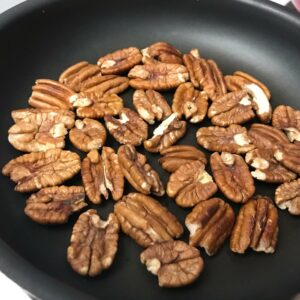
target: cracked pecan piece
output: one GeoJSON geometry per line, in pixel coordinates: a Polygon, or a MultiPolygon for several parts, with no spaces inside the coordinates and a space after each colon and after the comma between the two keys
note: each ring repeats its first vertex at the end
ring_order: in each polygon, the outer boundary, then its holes
{"type": "Polygon", "coordinates": [[[202,162],[198,161],[194,161],[181,165],[175,172],[170,175],[167,187],[167,193],[170,198],[175,198],[175,202],[182,207],[192,207],[200,202],[208,199],[212,196],[217,192],[217,186],[214,182],[212,177],[205,171],[205,166],[202,162]]]}
{"type": "Polygon", "coordinates": [[[158,282],[160,287],[174,288],[188,285],[194,282],[200,275],[204,267],[204,263],[198,250],[182,241],[169,241],[161,243],[149,247],[141,253],[140,257],[141,263],[146,264],[147,270],[158,277],[158,282]]]}
{"type": "Polygon", "coordinates": [[[88,152],[94,149],[99,149],[105,144],[106,138],[106,131],[103,125],[99,122],[95,120],[86,118],[82,120],[77,119],[75,123],[75,128],[71,129],[69,134],[69,138],[72,144],[81,151],[88,152]]]}
{"type": "Polygon", "coordinates": [[[254,195],[255,191],[255,187],[253,177],[252,177],[247,165],[244,160],[241,156],[225,152],[222,152],[220,156],[219,153],[215,152],[210,157],[210,163],[213,175],[215,180],[218,187],[228,199],[234,202],[239,203],[245,203],[254,195]]]}
{"type": "Polygon", "coordinates": [[[118,242],[119,223],[114,213],[109,214],[107,221],[103,221],[97,214],[96,210],[91,209],[81,214],[73,228],[69,246],[67,250],[67,260],[74,271],[81,275],[93,277],[99,275],[104,270],[109,268],[113,263],[117,250],[118,242]]]}
{"type": "Polygon", "coordinates": [[[188,214],[185,220],[185,224],[190,233],[189,242],[190,245],[196,247],[203,247],[208,255],[211,256],[215,254],[223,244],[225,240],[229,237],[235,221],[235,215],[232,208],[220,198],[211,198],[211,199],[201,202],[194,207],[191,213],[188,214]]]}
{"type": "Polygon", "coordinates": [[[206,149],[211,151],[222,152],[236,153],[238,154],[245,153],[255,148],[250,139],[247,132],[247,128],[237,125],[233,124],[228,127],[224,128],[216,126],[204,127],[201,128],[197,131],[196,136],[198,144],[206,149]]]}
{"type": "Polygon", "coordinates": [[[231,250],[242,255],[248,248],[252,248],[253,250],[258,252],[273,253],[277,242],[278,230],[278,213],[270,198],[262,196],[257,196],[253,199],[252,199],[242,206],[237,217],[231,236],[230,245],[231,250]]]}
{"type": "Polygon", "coordinates": [[[207,112],[208,106],[208,97],[206,92],[201,92],[195,89],[192,83],[188,82],[180,85],[176,90],[173,100],[172,108],[173,112],[177,113],[179,119],[181,119],[183,115],[192,123],[197,123],[202,121],[205,117],[207,112]]]}
{"type": "Polygon", "coordinates": [[[147,163],[147,157],[136,151],[133,145],[128,144],[119,147],[118,152],[118,157],[120,165],[123,171],[124,176],[133,187],[138,191],[144,194],[148,194],[152,193],[155,195],[160,196],[164,195],[165,191],[164,187],[160,179],[158,173],[147,163]]]}
{"type": "Polygon", "coordinates": [[[67,222],[71,214],[78,211],[88,205],[84,201],[85,195],[84,188],[80,186],[55,186],[53,187],[43,188],[36,193],[31,195],[26,202],[26,206],[24,210],[25,214],[34,221],[41,224],[63,224],[67,222]]]}
{"type": "Polygon", "coordinates": [[[171,146],[176,143],[179,139],[183,137],[186,132],[186,126],[187,126],[185,121],[180,121],[178,118],[176,113],[173,113],[158,126],[153,132],[153,136],[149,139],[144,142],[144,147],[147,151],[152,152],[159,152],[166,148],[171,146]]]}
{"type": "Polygon", "coordinates": [[[160,158],[159,161],[162,167],[162,168],[171,173],[175,172],[180,166],[186,163],[194,161],[199,161],[206,165],[207,161],[205,154],[203,152],[192,146],[186,145],[174,145],[176,146],[171,146],[162,150],[160,153],[163,157],[160,158]]]}
{"type": "Polygon", "coordinates": [[[129,83],[132,88],[139,89],[153,89],[157,91],[161,91],[173,89],[178,87],[181,83],[185,82],[189,79],[189,75],[187,70],[185,66],[178,64],[172,64],[160,63],[154,64],[150,64],[142,65],[138,65],[131,69],[128,75],[130,79],[129,83]]]}
{"type": "Polygon", "coordinates": [[[156,120],[160,121],[171,115],[172,111],[168,103],[164,97],[159,93],[153,90],[136,90],[133,95],[133,104],[141,118],[150,124],[154,124],[156,120]]]}
{"type": "Polygon", "coordinates": [[[138,193],[131,193],[123,197],[122,201],[117,202],[114,207],[114,211],[121,225],[122,231],[136,241],[141,247],[147,247],[155,243],[173,240],[171,239],[180,237],[183,232],[183,228],[174,215],[172,214],[163,206],[159,202],[148,196],[138,193]]]}
{"type": "Polygon", "coordinates": [[[65,137],[68,129],[72,128],[74,125],[74,120],[75,116],[73,112],[65,110],[47,109],[20,109],[12,111],[12,117],[15,123],[8,131],[8,140],[11,145],[19,151],[28,152],[41,152],[56,148],[64,148],[65,144],[65,137]]]}
{"type": "Polygon", "coordinates": [[[9,176],[12,181],[16,183],[15,191],[22,192],[28,192],[37,190],[46,187],[54,186],[62,184],[65,181],[71,178],[79,172],[80,168],[80,159],[79,155],[70,151],[66,151],[59,149],[51,149],[44,152],[37,152],[23,155],[11,160],[3,167],[2,172],[4,176],[9,176]]]}

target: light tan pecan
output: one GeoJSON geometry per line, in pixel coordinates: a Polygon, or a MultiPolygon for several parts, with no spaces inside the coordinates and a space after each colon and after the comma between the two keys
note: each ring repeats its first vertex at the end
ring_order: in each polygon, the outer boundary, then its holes
{"type": "Polygon", "coordinates": [[[159,202],[148,196],[137,193],[131,193],[123,197],[122,201],[117,202],[114,207],[114,211],[121,225],[122,231],[136,241],[141,247],[147,247],[155,243],[172,240],[174,238],[178,238],[183,232],[183,228],[174,215],[172,214],[163,206],[159,202]]]}
{"type": "Polygon", "coordinates": [[[194,207],[191,213],[188,214],[185,220],[185,224],[190,233],[189,242],[190,245],[196,247],[203,247],[209,256],[213,255],[217,252],[224,242],[230,235],[235,219],[235,215],[232,208],[220,198],[213,198],[201,202],[194,207]]]}
{"type": "Polygon", "coordinates": [[[239,203],[245,203],[254,195],[255,191],[255,187],[253,177],[252,177],[247,165],[244,160],[241,156],[225,152],[220,155],[216,152],[211,155],[210,159],[210,163],[213,175],[216,182],[219,188],[228,199],[234,202],[239,203]]]}
{"type": "Polygon", "coordinates": [[[158,282],[160,287],[174,288],[188,285],[194,282],[200,275],[204,267],[204,263],[198,250],[182,241],[166,241],[168,242],[159,243],[151,246],[142,252],[140,258],[142,263],[146,265],[148,271],[159,277],[158,278],[158,282]]]}
{"type": "Polygon", "coordinates": [[[36,193],[31,195],[26,202],[26,206],[24,210],[25,214],[34,221],[41,224],[62,224],[67,222],[69,218],[73,213],[78,211],[88,205],[84,202],[85,194],[83,186],[55,186],[53,187],[43,188],[36,193]]]}
{"type": "Polygon", "coordinates": [[[188,82],[180,85],[176,90],[173,100],[172,108],[173,112],[177,113],[178,117],[181,119],[183,114],[191,123],[197,123],[202,121],[205,117],[207,112],[208,106],[208,97],[206,92],[201,92],[195,89],[192,83],[188,82]]]}
{"type": "Polygon", "coordinates": [[[270,198],[263,196],[258,196],[249,201],[241,207],[235,224],[232,233],[230,243],[230,247],[232,251],[241,254],[243,254],[249,247],[258,252],[273,253],[277,242],[278,230],[278,213],[270,198]]]}
{"type": "Polygon", "coordinates": [[[118,152],[118,157],[120,165],[123,171],[124,176],[133,187],[138,191],[142,193],[147,194],[153,193],[154,195],[161,196],[165,193],[164,187],[160,179],[158,174],[150,165],[146,163],[147,161],[146,157],[137,151],[133,145],[128,144],[119,147],[118,152]]]}
{"type": "Polygon", "coordinates": [[[80,171],[80,159],[79,155],[70,151],[66,151],[59,149],[51,149],[44,152],[37,152],[23,155],[11,160],[3,167],[2,172],[4,176],[10,176],[10,179],[17,184],[15,190],[19,192],[28,192],[37,190],[46,187],[58,185],[71,178],[80,171]]]}
{"type": "Polygon", "coordinates": [[[119,228],[119,223],[114,213],[109,214],[107,221],[103,221],[97,214],[96,210],[91,209],[81,214],[74,226],[71,237],[70,244],[67,250],[67,259],[73,270],[81,275],[93,277],[99,275],[104,270],[109,268],[113,262],[117,251],[119,234],[118,236],[119,228]]]}
{"type": "Polygon", "coordinates": [[[168,103],[164,97],[159,93],[153,90],[136,90],[133,95],[133,104],[140,116],[143,119],[150,124],[154,124],[156,120],[160,121],[171,115],[172,111],[168,103]]]}

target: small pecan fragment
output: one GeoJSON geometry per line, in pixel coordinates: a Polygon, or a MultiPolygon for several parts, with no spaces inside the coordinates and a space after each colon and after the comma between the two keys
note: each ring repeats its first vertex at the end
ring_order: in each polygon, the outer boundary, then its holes
{"type": "Polygon", "coordinates": [[[153,89],[158,91],[169,90],[178,87],[181,83],[185,82],[189,79],[189,75],[187,70],[184,65],[177,64],[172,64],[160,63],[156,64],[137,65],[128,73],[128,77],[132,79],[129,81],[130,86],[136,89],[153,89]]]}
{"type": "Polygon", "coordinates": [[[67,250],[67,259],[73,270],[81,275],[93,277],[99,275],[104,270],[109,268],[113,262],[117,251],[118,241],[119,224],[115,214],[111,213],[106,221],[101,220],[97,214],[96,210],[91,209],[81,214],[74,226],[71,237],[70,244],[67,250]]]}
{"type": "Polygon", "coordinates": [[[15,190],[19,192],[28,192],[37,190],[46,187],[59,185],[72,177],[80,171],[80,159],[79,155],[70,151],[66,151],[59,149],[51,149],[44,152],[37,152],[23,155],[11,160],[3,167],[2,172],[4,176],[10,176],[10,179],[17,184],[15,190]]]}
{"type": "Polygon", "coordinates": [[[182,207],[192,207],[200,202],[208,199],[217,192],[217,186],[214,182],[212,177],[205,171],[205,166],[202,162],[198,161],[193,161],[180,166],[175,172],[171,174],[167,186],[167,193],[169,197],[174,198],[177,204],[182,207]]]}
{"type": "Polygon", "coordinates": [[[255,187],[253,177],[252,177],[247,165],[244,160],[241,156],[225,152],[220,155],[216,152],[211,155],[210,159],[210,163],[213,175],[216,182],[219,188],[229,200],[238,203],[244,203],[248,201],[253,195],[255,191],[255,187]]]}
{"type": "Polygon", "coordinates": [[[120,144],[124,144],[141,145],[142,142],[147,139],[148,133],[148,127],[147,123],[142,120],[136,112],[131,110],[127,108],[123,108],[119,115],[119,120],[110,115],[106,115],[104,118],[106,126],[109,132],[120,144]]]}
{"type": "Polygon", "coordinates": [[[198,250],[182,241],[168,241],[151,246],[142,252],[140,258],[142,263],[146,265],[148,271],[158,276],[159,286],[161,287],[174,288],[188,285],[194,282],[200,275],[204,267],[204,263],[198,250]]]}
{"type": "Polygon", "coordinates": [[[300,215],[300,179],[287,183],[285,183],[281,185],[276,189],[275,196],[275,202],[280,209],[288,209],[289,213],[293,215],[300,215]]]}
{"type": "Polygon", "coordinates": [[[122,231],[136,241],[141,247],[147,247],[155,243],[172,240],[174,238],[178,238],[183,232],[183,228],[174,215],[172,214],[163,206],[159,202],[148,196],[137,193],[131,193],[123,197],[122,201],[117,202],[114,207],[114,211],[121,225],[122,231]]]}
{"type": "Polygon", "coordinates": [[[155,195],[160,196],[164,195],[165,191],[162,183],[157,172],[148,164],[146,163],[147,161],[146,157],[137,151],[133,145],[128,144],[119,147],[118,152],[118,157],[120,165],[123,171],[124,176],[133,187],[138,191],[142,193],[147,194],[153,193],[155,195]]]}
{"type": "Polygon", "coordinates": [[[136,90],[133,95],[133,104],[140,116],[143,119],[150,124],[154,124],[156,120],[160,121],[171,115],[172,112],[170,107],[165,98],[159,93],[153,90],[136,90]]]}
{"type": "Polygon", "coordinates": [[[188,214],[185,221],[185,224],[190,233],[189,242],[190,245],[196,247],[203,247],[208,255],[214,255],[230,235],[232,228],[234,224],[235,216],[233,209],[220,198],[211,198],[211,199],[201,202],[194,207],[191,213],[188,214]]]}
{"type": "Polygon", "coordinates": [[[300,111],[296,110],[289,106],[284,105],[280,105],[273,111],[272,125],[277,128],[285,131],[288,137],[291,142],[298,141],[300,141],[300,111]]]}
{"type": "Polygon", "coordinates": [[[24,211],[26,215],[36,222],[42,224],[62,224],[67,222],[71,214],[78,211],[88,205],[84,201],[85,195],[84,188],[80,186],[55,186],[41,189],[37,193],[33,194],[27,199],[26,204],[24,211]]]}
{"type": "Polygon", "coordinates": [[[84,152],[88,152],[94,149],[98,149],[102,147],[105,143],[106,139],[106,131],[103,125],[99,122],[95,120],[86,118],[82,120],[76,120],[75,124],[75,128],[71,129],[69,136],[70,140],[75,147],[84,152]]]}
{"type": "Polygon", "coordinates": [[[236,153],[238,154],[245,153],[255,148],[248,136],[246,128],[238,125],[233,124],[226,128],[214,126],[207,127],[203,127],[198,130],[196,134],[197,142],[203,147],[211,151],[223,152],[236,153]]]}
{"type": "Polygon", "coordinates": [[[105,75],[108,74],[120,74],[125,72],[129,70],[133,67],[141,62],[142,58],[142,56],[139,49],[134,47],[131,47],[127,48],[121,49],[106,55],[100,58],[99,57],[98,63],[97,63],[101,70],[101,73],[105,75]]]}
{"type": "Polygon", "coordinates": [[[179,119],[181,119],[183,114],[187,120],[188,118],[191,123],[197,123],[202,121],[205,117],[207,112],[208,106],[208,98],[206,92],[201,92],[195,89],[192,83],[188,82],[180,85],[177,89],[174,95],[172,107],[173,112],[177,113],[179,119]]]}
{"type": "Polygon", "coordinates": [[[278,213],[276,208],[268,197],[260,196],[256,196],[241,207],[235,224],[232,233],[230,243],[230,247],[233,252],[243,254],[249,247],[258,252],[273,253],[277,242],[278,230],[278,213]]]}
{"type": "Polygon", "coordinates": [[[153,136],[149,139],[144,142],[144,146],[147,151],[152,152],[159,152],[168,147],[176,143],[179,139],[183,137],[186,132],[186,122],[179,120],[176,113],[173,113],[158,126],[153,132],[153,136]]]}
{"type": "Polygon", "coordinates": [[[186,163],[193,161],[199,161],[203,163],[205,165],[207,162],[206,156],[203,152],[192,146],[186,145],[176,145],[164,149],[159,153],[164,156],[160,158],[159,161],[162,167],[162,168],[171,173],[176,171],[180,166],[186,163]]]}

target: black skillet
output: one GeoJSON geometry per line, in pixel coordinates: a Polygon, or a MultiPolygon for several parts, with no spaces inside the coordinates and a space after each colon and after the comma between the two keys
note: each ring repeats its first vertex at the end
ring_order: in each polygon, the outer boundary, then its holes
{"type": "MultiPolygon", "coordinates": [[[[1,167],[10,159],[20,154],[7,143],[7,129],[11,125],[10,110],[26,107],[31,86],[36,78],[49,78],[56,79],[62,70],[81,59],[96,62],[98,57],[119,48],[133,45],[142,48],[156,41],[168,41],[185,52],[194,47],[199,47],[202,56],[215,59],[226,75],[240,69],[249,72],[267,84],[273,94],[272,103],[274,107],[283,102],[300,109],[299,85],[300,81],[300,18],[275,4],[248,0],[232,1],[192,0],[176,1],[154,0],[143,1],[139,0],[37,0],[29,1],[0,16],[0,65],[1,103],[0,142],[1,148],[0,163],[1,167]]],[[[249,252],[242,256],[230,253],[227,242],[217,255],[211,258],[203,254],[205,262],[205,270],[195,284],[184,288],[171,290],[159,288],[155,277],[149,273],[139,261],[140,247],[127,237],[121,235],[116,259],[111,269],[94,279],[81,277],[73,272],[66,261],[66,252],[72,227],[78,215],[73,216],[67,225],[59,226],[41,226],[28,219],[23,212],[26,196],[13,192],[14,184],[0,175],[1,200],[0,205],[0,269],[35,296],[44,299],[152,299],[291,299],[300,289],[300,219],[289,215],[284,211],[280,211],[280,229],[278,246],[275,254],[271,255],[249,252]]],[[[178,207],[170,200],[165,197],[161,201],[183,222],[188,211],[178,207]]],[[[273,197],[275,185],[257,184],[259,193],[273,197]]],[[[191,126],[182,143],[195,144],[195,132],[198,126],[191,126]]],[[[112,210],[113,201],[109,200],[97,208],[103,218],[112,210]]],[[[166,181],[167,175],[159,166],[156,155],[148,155],[150,162],[166,181]]],[[[123,95],[127,106],[131,107],[131,91],[123,95]]],[[[117,147],[116,143],[109,137],[108,144],[117,147]]],[[[79,183],[81,179],[77,178],[73,182],[79,183]]]]}

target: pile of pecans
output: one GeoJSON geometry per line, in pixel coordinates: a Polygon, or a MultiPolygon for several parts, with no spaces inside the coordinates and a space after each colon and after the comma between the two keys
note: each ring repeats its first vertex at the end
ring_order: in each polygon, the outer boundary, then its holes
{"type": "Polygon", "coordinates": [[[94,209],[87,210],[80,215],[74,226],[67,252],[67,259],[74,271],[82,275],[95,276],[112,265],[118,248],[119,228],[137,242],[140,246],[146,248],[141,254],[140,259],[150,272],[158,276],[159,285],[163,287],[180,287],[194,282],[202,272],[204,264],[197,247],[203,248],[208,256],[215,255],[226,239],[230,237],[230,248],[233,252],[242,254],[249,248],[267,253],[275,252],[278,233],[278,213],[275,204],[281,209],[287,209],[292,215],[300,215],[300,145],[300,112],[288,106],[280,105],[273,111],[270,101],[271,95],[267,87],[251,75],[238,71],[231,75],[224,76],[215,61],[201,57],[197,48],[184,55],[172,45],[164,42],[158,42],[142,50],[132,47],[116,51],[100,58],[96,66],[85,61],[72,65],[60,75],[59,80],[39,79],[33,87],[31,96],[28,101],[32,108],[20,109],[12,112],[13,125],[8,130],[8,141],[15,149],[28,153],[11,160],[3,167],[2,173],[16,183],[15,190],[19,192],[35,192],[28,198],[24,211],[28,217],[41,224],[65,224],[71,215],[87,207],[86,196],[93,204],[100,204],[103,198],[115,200],[114,211],[103,221],[94,209]],[[192,208],[186,217],[185,224],[190,233],[189,244],[179,240],[184,229],[175,216],[158,201],[148,195],[163,197],[165,193],[181,207],[192,208]],[[175,145],[186,133],[188,123],[200,123],[207,115],[213,126],[199,128],[195,138],[200,146],[212,152],[209,159],[201,149],[190,145],[175,145]],[[170,173],[168,184],[164,186],[158,174],[147,161],[147,157],[135,149],[141,145],[149,152],[161,154],[159,161],[163,169],[170,173]],[[255,180],[280,184],[276,190],[274,202],[268,197],[255,194],[255,180]],[[131,86],[135,90],[132,99],[136,112],[124,106],[124,101],[119,95],[131,86]],[[82,161],[77,153],[63,149],[68,132],[70,142],[87,156],[82,161]],[[61,185],[81,171],[82,186],[67,186],[61,185]],[[116,151],[105,145],[108,133],[121,145],[116,151]],[[175,90],[171,107],[161,91],[175,90]],[[124,194],[125,180],[135,189],[136,193],[124,194]],[[237,218],[230,205],[230,201],[241,204],[237,218]],[[148,125],[160,122],[154,131],[152,137],[148,137],[148,125]],[[255,119],[261,122],[251,124],[249,129],[241,125],[255,119]],[[213,196],[218,190],[222,192],[227,201],[213,196]],[[212,175],[206,169],[209,162],[212,175]]]}

